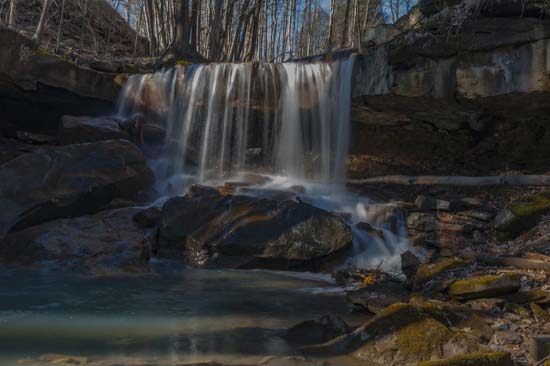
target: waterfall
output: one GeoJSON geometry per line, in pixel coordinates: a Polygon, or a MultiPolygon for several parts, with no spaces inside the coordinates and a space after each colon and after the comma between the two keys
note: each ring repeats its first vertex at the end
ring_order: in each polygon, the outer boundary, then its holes
{"type": "Polygon", "coordinates": [[[118,116],[127,118],[136,113],[143,113],[147,121],[162,125],[167,131],[165,151],[169,158],[161,175],[193,174],[201,181],[224,178],[241,171],[258,171],[320,182],[326,184],[343,182],[346,171],[345,166],[349,140],[349,122],[351,103],[351,81],[354,62],[354,57],[334,62],[269,64],[261,63],[191,65],[153,74],[131,76],[125,86],[118,103],[118,116]]]}

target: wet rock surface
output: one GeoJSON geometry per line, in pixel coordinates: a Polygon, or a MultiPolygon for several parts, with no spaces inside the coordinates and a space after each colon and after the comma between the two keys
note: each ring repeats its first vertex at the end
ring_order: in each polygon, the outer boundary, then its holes
{"type": "Polygon", "coordinates": [[[23,229],[53,219],[96,212],[107,206],[116,198],[133,199],[142,191],[151,187],[154,179],[142,153],[135,145],[123,140],[115,140],[94,143],[71,145],[59,148],[47,148],[18,156],[0,166],[0,201],[3,208],[0,218],[0,235],[2,236],[9,232],[23,229]]]}
{"type": "Polygon", "coordinates": [[[59,142],[64,145],[107,140],[129,139],[127,132],[123,131],[116,120],[105,117],[101,118],[68,116],[64,116],[61,118],[58,136],[59,142]]]}
{"type": "Polygon", "coordinates": [[[187,196],[170,199],[163,207],[160,231],[159,255],[180,258],[195,266],[214,266],[234,268],[263,267],[286,268],[296,265],[307,265],[346,248],[351,244],[352,238],[351,230],[341,218],[307,204],[294,201],[282,201],[244,196],[223,196],[215,189],[192,185],[187,196]]]}
{"type": "Polygon", "coordinates": [[[403,286],[401,283],[394,281],[382,281],[361,289],[347,292],[347,302],[351,304],[365,309],[372,313],[376,314],[378,313],[391,304],[399,302],[408,302],[410,294],[403,286]]]}
{"type": "Polygon", "coordinates": [[[327,315],[315,320],[305,321],[288,329],[283,337],[288,343],[295,347],[299,347],[327,342],[335,338],[349,333],[351,329],[344,321],[337,317],[332,315],[327,315]]]}
{"type": "Polygon", "coordinates": [[[149,244],[144,232],[133,221],[133,217],[139,209],[129,208],[105,211],[92,215],[73,218],[55,220],[10,234],[0,241],[0,261],[4,266],[13,267],[19,267],[54,272],[67,272],[79,275],[113,275],[145,273],[149,272],[149,244]]]}

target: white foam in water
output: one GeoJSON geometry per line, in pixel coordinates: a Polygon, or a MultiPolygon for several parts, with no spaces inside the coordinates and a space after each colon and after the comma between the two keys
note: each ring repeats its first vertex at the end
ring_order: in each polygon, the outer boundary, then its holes
{"type": "Polygon", "coordinates": [[[346,161],[350,136],[351,85],[354,62],[352,58],[333,62],[268,64],[263,63],[195,65],[187,67],[178,67],[157,74],[132,76],[126,85],[118,103],[118,115],[128,117],[138,112],[146,114],[147,120],[163,124],[167,131],[164,155],[151,163],[157,175],[158,189],[166,195],[182,194],[191,183],[219,184],[232,179],[237,181],[244,172],[266,175],[270,179],[265,183],[246,188],[245,194],[268,195],[270,191],[291,191],[298,186],[306,191],[299,196],[301,200],[326,210],[349,214],[348,223],[353,227],[355,255],[348,263],[360,267],[374,267],[381,264],[381,268],[398,272],[400,268],[400,254],[409,248],[402,218],[373,216],[372,203],[369,199],[345,191],[346,161]],[[373,237],[355,227],[358,222],[366,222],[382,230],[382,237],[373,237]],[[391,220],[395,224],[390,228],[386,223],[391,220]]]}

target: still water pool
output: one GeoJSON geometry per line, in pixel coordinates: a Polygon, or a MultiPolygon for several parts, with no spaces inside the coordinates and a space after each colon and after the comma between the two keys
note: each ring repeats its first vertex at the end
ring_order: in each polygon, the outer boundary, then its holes
{"type": "MultiPolygon", "coordinates": [[[[225,364],[256,364],[270,356],[284,357],[294,353],[280,336],[290,325],[327,314],[335,314],[352,323],[360,321],[357,316],[350,314],[341,291],[333,284],[328,276],[262,271],[246,271],[179,269],[169,263],[155,263],[153,274],[135,277],[109,278],[81,278],[74,276],[15,271],[3,271],[0,276],[0,365],[20,364],[27,365],[50,364],[45,354],[59,354],[86,357],[87,363],[101,365],[124,364],[157,365],[192,362],[216,361],[225,364]]],[[[348,364],[348,359],[340,359],[331,364],[348,364]]],[[[287,357],[283,364],[295,364],[287,357]]]]}

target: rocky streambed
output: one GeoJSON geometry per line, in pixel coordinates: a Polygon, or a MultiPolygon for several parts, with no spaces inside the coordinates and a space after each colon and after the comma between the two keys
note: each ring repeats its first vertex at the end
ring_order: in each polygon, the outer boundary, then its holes
{"type": "MultiPolygon", "coordinates": [[[[0,266],[0,364],[48,365],[329,365],[543,365],[548,354],[550,327],[550,196],[547,189],[503,187],[471,188],[349,184],[346,205],[361,212],[344,212],[308,198],[308,187],[298,184],[275,190],[265,189],[267,177],[253,174],[220,184],[182,186],[184,179],[159,186],[152,170],[167,132],[141,115],[132,119],[68,116],[109,112],[123,75],[83,69],[40,51],[29,41],[2,28],[0,84],[0,266]],[[158,201],[160,187],[170,194],[158,201]],[[388,246],[388,237],[404,239],[388,246]],[[364,254],[360,261],[348,261],[359,253],[364,254]],[[357,246],[356,237],[369,238],[357,246]]],[[[396,36],[375,40],[367,55],[359,57],[353,92],[351,146],[348,164],[350,177],[359,178],[388,174],[540,174],[547,172],[549,131],[545,124],[548,107],[548,24],[531,9],[520,19],[510,14],[482,15],[457,34],[448,32],[449,13],[424,6],[384,34],[396,36]],[[449,33],[462,40],[449,48],[449,33]]]]}
{"type": "MultiPolygon", "coordinates": [[[[353,223],[347,214],[323,210],[304,202],[304,187],[258,195],[255,187],[267,179],[250,175],[217,188],[192,184],[183,195],[163,199],[163,204],[154,204],[154,176],[142,151],[152,152],[151,144],[141,145],[143,137],[134,135],[126,122],[111,118],[63,118],[58,134],[45,141],[34,135],[4,140],[11,149],[0,169],[2,201],[0,261],[4,269],[2,291],[8,300],[2,304],[3,342],[12,351],[7,359],[25,364],[172,364],[170,357],[189,362],[220,362],[224,364],[340,364],[445,365],[449,364],[530,365],[543,358],[550,331],[549,249],[546,228],[549,209],[546,190],[529,191],[504,188],[490,192],[458,188],[370,187],[369,194],[394,203],[371,211],[380,224],[353,223]],[[410,244],[401,256],[399,273],[356,269],[346,260],[354,254],[353,236],[359,229],[372,238],[383,235],[383,229],[395,230],[400,223],[391,220],[401,214],[410,244]],[[22,339],[37,339],[37,346],[31,346],[22,339]],[[303,271],[321,272],[325,275],[309,275],[303,271]],[[265,272],[266,268],[292,272],[265,272]]],[[[349,187],[359,192],[366,187],[349,187]]]]}

